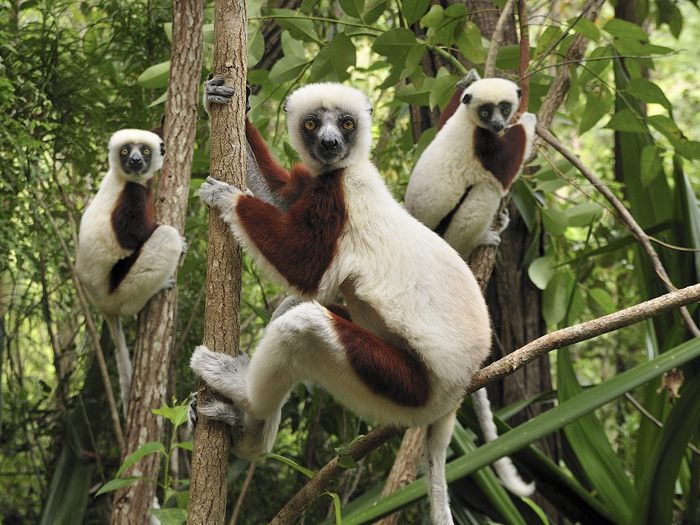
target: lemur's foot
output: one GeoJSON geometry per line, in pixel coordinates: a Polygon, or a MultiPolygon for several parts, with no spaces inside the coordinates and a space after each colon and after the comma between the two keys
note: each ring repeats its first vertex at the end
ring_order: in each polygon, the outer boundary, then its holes
{"type": "Polygon", "coordinates": [[[181,251],[178,263],[179,268],[183,265],[187,252],[189,248],[189,245],[185,237],[181,237],[181,251]]]}
{"type": "Polygon", "coordinates": [[[508,209],[504,207],[498,214],[495,222],[496,222],[494,229],[499,234],[505,230],[509,224],[510,221],[508,209]]]}
{"type": "Polygon", "coordinates": [[[527,127],[530,126],[534,129],[537,122],[537,118],[535,114],[526,112],[520,116],[519,123],[527,127]]]}
{"type": "Polygon", "coordinates": [[[161,291],[169,290],[175,288],[177,283],[176,279],[174,276],[170,276],[165,282],[161,288],[161,291]]]}
{"type": "Polygon", "coordinates": [[[489,229],[483,236],[480,240],[478,244],[488,246],[499,246],[501,242],[500,232],[492,229],[489,229]]]}
{"type": "Polygon", "coordinates": [[[206,182],[200,187],[199,194],[200,198],[205,204],[225,210],[235,205],[238,196],[244,194],[239,189],[224,182],[219,181],[211,177],[207,177],[206,182]]]}
{"type": "Polygon", "coordinates": [[[228,104],[235,93],[235,91],[232,87],[224,85],[225,79],[221,76],[216,76],[210,74],[204,84],[205,107],[208,104],[228,104]]]}
{"type": "Polygon", "coordinates": [[[191,358],[190,365],[194,372],[199,377],[213,389],[232,401],[237,408],[243,411],[249,411],[249,403],[247,391],[247,377],[249,360],[246,354],[233,357],[223,353],[211,351],[202,345],[196,348],[191,358]]]}
{"type": "Polygon", "coordinates": [[[236,428],[242,425],[243,417],[239,410],[232,404],[213,398],[209,398],[199,403],[199,398],[197,392],[192,392],[189,397],[188,418],[188,428],[193,429],[196,424],[200,414],[205,416],[213,420],[222,422],[232,427],[236,428]]]}

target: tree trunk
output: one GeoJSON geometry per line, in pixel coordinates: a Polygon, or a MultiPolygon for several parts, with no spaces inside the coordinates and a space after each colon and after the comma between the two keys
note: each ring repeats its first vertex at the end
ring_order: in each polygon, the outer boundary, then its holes
{"type": "MultiPolygon", "coordinates": [[[[246,140],[244,131],[247,36],[246,6],[244,0],[217,0],[215,10],[214,73],[226,78],[226,83],[234,88],[237,94],[229,105],[212,108],[211,172],[214,177],[240,188],[244,187],[244,177],[246,170],[246,140]]],[[[241,269],[241,251],[219,214],[211,213],[209,217],[209,238],[205,312],[203,341],[209,349],[235,355],[239,352],[241,269]]],[[[226,477],[230,446],[228,429],[225,424],[200,417],[195,429],[188,522],[192,524],[213,525],[224,523],[226,511],[226,477]]],[[[208,395],[208,389],[202,384],[198,394],[201,399],[208,395]]]]}
{"type": "MultiPolygon", "coordinates": [[[[197,117],[198,93],[201,69],[203,8],[204,4],[201,0],[173,0],[173,33],[164,141],[166,152],[155,205],[158,219],[162,224],[170,224],[183,233],[189,192],[189,184],[197,117]]],[[[152,410],[161,406],[167,399],[168,373],[174,339],[176,293],[174,289],[156,295],[139,315],[139,335],[134,354],[134,370],[129,401],[127,421],[127,456],[148,441],[161,441],[163,437],[163,418],[152,414],[152,410]]],[[[111,520],[112,524],[146,523],[155,492],[155,485],[151,483],[136,483],[116,493],[111,520]]],[[[157,479],[160,468],[161,457],[152,453],[140,460],[131,470],[130,474],[157,479]]]]}

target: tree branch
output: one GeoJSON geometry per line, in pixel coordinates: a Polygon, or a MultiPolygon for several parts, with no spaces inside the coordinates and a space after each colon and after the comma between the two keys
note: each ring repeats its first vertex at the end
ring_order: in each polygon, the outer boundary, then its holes
{"type": "MultiPolygon", "coordinates": [[[[642,248],[649,258],[655,271],[667,290],[672,291],[676,290],[651,242],[650,238],[644,231],[624,205],[607,186],[584,165],[577,156],[560,143],[546,128],[538,124],[536,129],[539,136],[541,137],[577,168],[607,200],[617,212],[619,218],[623,224],[631,233],[640,244],[642,248]]],[[[680,311],[685,323],[695,338],[700,336],[700,331],[686,308],[682,307],[680,311]]]]}
{"type": "Polygon", "coordinates": [[[501,12],[493,33],[489,49],[484,66],[484,77],[486,78],[494,76],[496,65],[496,59],[498,50],[500,47],[502,42],[507,21],[512,12],[514,5],[514,0],[507,0],[507,1],[501,12]]]}
{"type": "MultiPolygon", "coordinates": [[[[552,332],[535,340],[477,372],[474,376],[466,394],[482,388],[492,381],[510,374],[540,356],[552,350],[589,339],[642,321],[680,307],[700,301],[700,284],[696,284],[619,311],[615,313],[552,332]]],[[[336,457],[327,464],[286,504],[269,525],[291,525],[296,521],[303,510],[322,492],[329,489],[330,485],[344,470],[338,464],[340,458],[336,457]]],[[[355,441],[348,447],[353,458],[358,461],[392,437],[400,434],[400,429],[392,427],[379,427],[355,441]]]]}

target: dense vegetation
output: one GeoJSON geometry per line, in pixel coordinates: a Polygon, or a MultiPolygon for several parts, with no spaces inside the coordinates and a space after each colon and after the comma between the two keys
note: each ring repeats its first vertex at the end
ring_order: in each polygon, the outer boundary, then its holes
{"type": "MultiPolygon", "coordinates": [[[[103,523],[109,520],[112,493],[96,494],[122,464],[86,322],[87,312],[77,298],[71,271],[79,216],[106,169],[106,142],[121,127],[154,128],[163,112],[170,51],[171,5],[160,0],[93,1],[3,0],[0,21],[0,248],[0,407],[0,513],[3,523],[103,523]]],[[[459,523],[613,522],[618,523],[700,523],[700,366],[697,356],[700,340],[676,311],[553,353],[527,376],[497,385],[491,397],[504,406],[499,415],[514,425],[528,419],[547,457],[515,430],[502,439],[515,449],[524,448],[515,458],[541,488],[532,502],[509,497],[479,461],[479,438],[467,401],[451,448],[454,514],[459,523]],[[661,382],[657,371],[666,355],[675,355],[682,365],[661,382]],[[556,405],[584,416],[570,423],[550,409],[556,405]]],[[[604,4],[593,21],[584,16],[595,2],[569,4],[530,2],[529,111],[536,113],[553,100],[550,89],[560,69],[571,66],[571,79],[548,126],[625,204],[652,242],[674,287],[696,284],[700,275],[699,145],[697,75],[700,18],[693,2],[620,0],[604,4]],[[578,34],[587,41],[583,57],[570,64],[567,57],[578,34]]],[[[297,158],[286,139],[282,102],[301,83],[330,80],[352,83],[368,93],[375,107],[374,159],[396,197],[401,200],[414,160],[436,132],[437,115],[466,69],[483,67],[498,11],[484,1],[374,0],[286,1],[283,8],[249,1],[249,81],[253,87],[251,118],[266,134],[279,159],[287,165],[297,158]]],[[[567,161],[543,143],[513,191],[512,224],[505,236],[488,296],[495,323],[495,358],[544,333],[616,311],[668,291],[650,261],[607,200],[567,161]],[[509,317],[529,322],[527,330],[508,328],[509,317]]],[[[316,471],[368,427],[314,385],[300,385],[286,406],[274,456],[257,462],[254,472],[246,461],[232,460],[229,479],[230,512],[241,494],[239,524],[265,524],[304,483],[306,470],[316,471]]],[[[190,248],[179,272],[175,352],[170,377],[171,407],[183,404],[196,385],[187,363],[193,347],[201,342],[207,243],[207,211],[195,194],[208,171],[208,124],[199,120],[185,233],[190,248]]],[[[304,523],[332,522],[334,507],[342,509],[343,523],[365,523],[370,502],[378,497],[399,443],[397,439],[348,469],[334,489],[338,499],[320,497],[308,511],[304,523]]],[[[183,521],[189,476],[188,435],[183,426],[170,427],[162,448],[169,461],[161,473],[160,505],[177,510],[160,516],[164,523],[183,521]]],[[[250,352],[282,295],[253,264],[244,259],[241,349],[250,352]]],[[[500,74],[517,80],[520,54],[515,21],[510,20],[496,63],[500,74]]],[[[426,523],[424,499],[404,509],[401,523],[426,523]]],[[[213,30],[206,25],[203,78],[210,69],[213,30]]],[[[183,407],[163,410],[163,417],[181,424],[183,407]]],[[[113,358],[107,332],[98,325],[109,364],[113,358]]],[[[133,349],[137,323],[129,320],[127,338],[133,349]]],[[[397,497],[396,507],[418,496],[397,497]]],[[[696,304],[690,314],[698,322],[696,304]]]]}

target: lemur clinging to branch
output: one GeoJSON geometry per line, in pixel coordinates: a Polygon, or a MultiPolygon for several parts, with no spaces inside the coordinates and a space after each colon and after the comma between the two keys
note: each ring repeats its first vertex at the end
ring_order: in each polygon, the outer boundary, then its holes
{"type": "Polygon", "coordinates": [[[160,290],[174,286],[174,273],[185,245],[184,241],[175,228],[155,223],[150,183],[153,176],[162,166],[165,149],[159,136],[149,131],[126,128],[113,134],[109,142],[109,169],[101,183],[98,192],[86,208],[81,220],[75,270],[89,298],[98,308],[104,316],[115,344],[117,365],[123,409],[126,414],[132,371],[131,362],[122,327],[120,317],[134,315],[142,309],[150,298],[160,290]]]}

